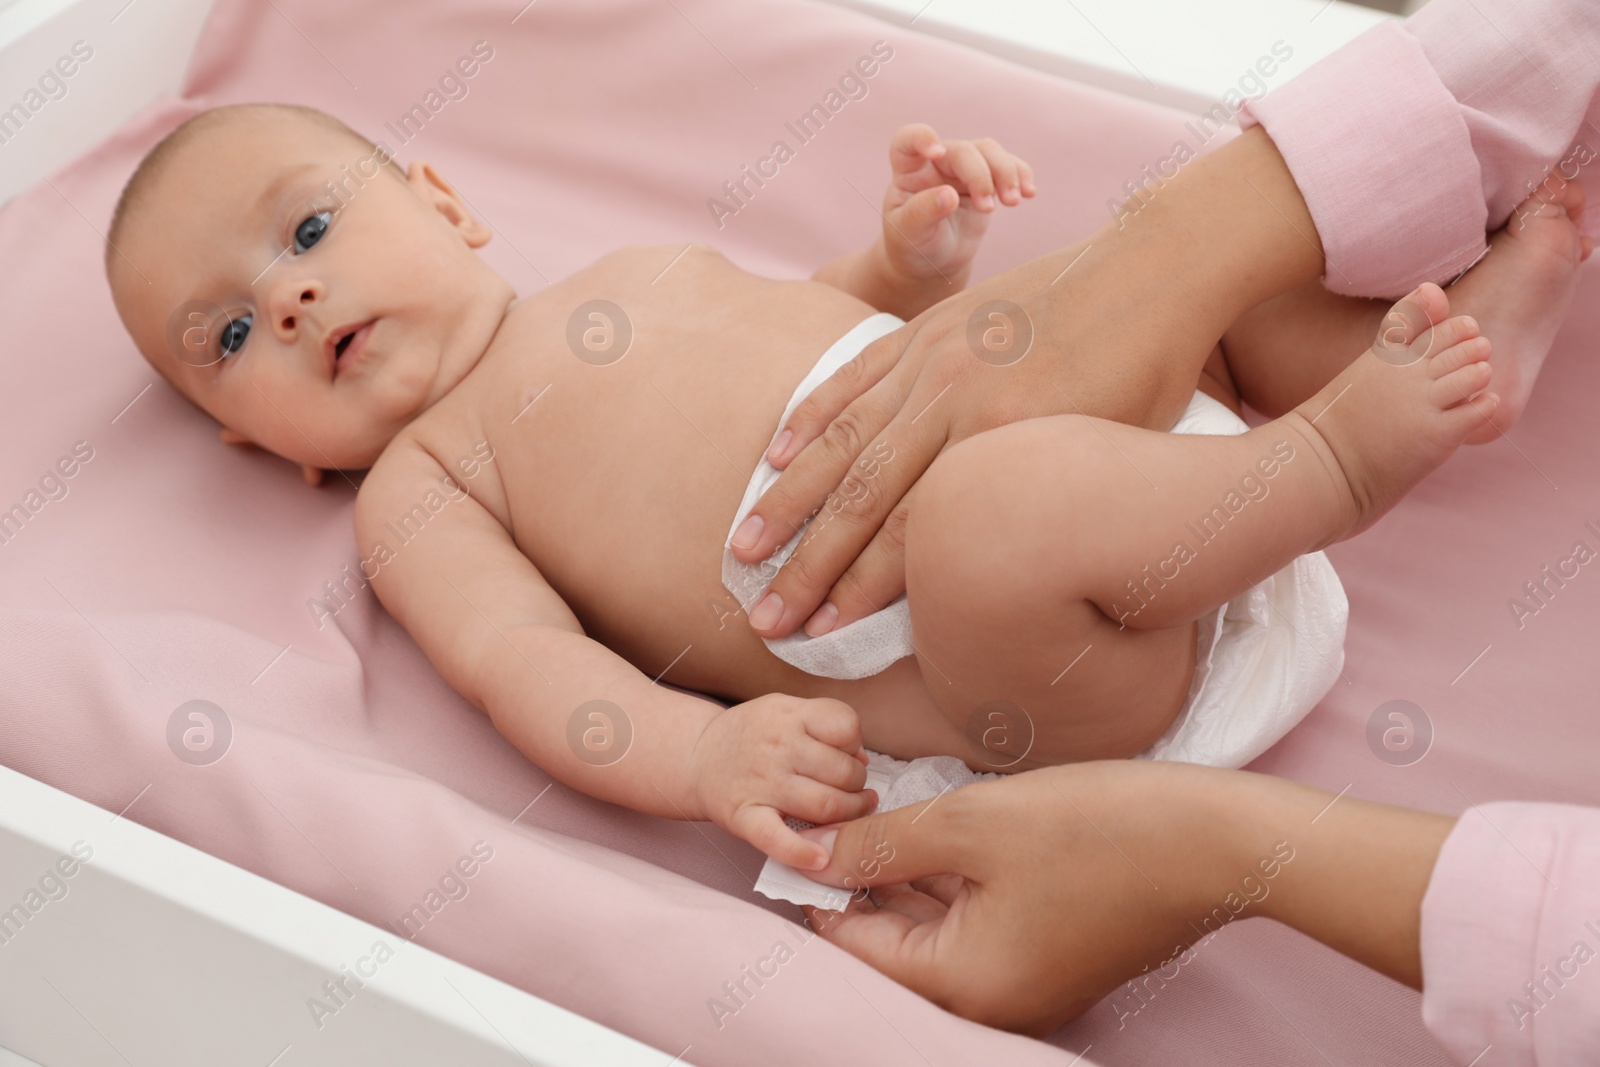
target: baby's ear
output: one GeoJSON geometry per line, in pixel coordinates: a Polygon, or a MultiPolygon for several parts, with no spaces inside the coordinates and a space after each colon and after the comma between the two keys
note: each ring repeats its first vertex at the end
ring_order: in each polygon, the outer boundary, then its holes
{"type": "Polygon", "coordinates": [[[407,180],[414,190],[442,214],[451,225],[456,228],[470,248],[480,248],[489,242],[492,232],[489,227],[474,217],[465,201],[441,175],[425,161],[416,160],[407,169],[407,180]]]}
{"type": "Polygon", "coordinates": [[[220,439],[223,444],[241,446],[253,446],[254,442],[247,437],[227,427],[222,427],[220,431],[220,439]]]}

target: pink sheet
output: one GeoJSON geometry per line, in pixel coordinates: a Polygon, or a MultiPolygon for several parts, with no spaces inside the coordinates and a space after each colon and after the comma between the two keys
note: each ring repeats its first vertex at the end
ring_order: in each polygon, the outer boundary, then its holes
{"type": "MultiPolygon", "coordinates": [[[[389,144],[403,162],[429,158],[499,231],[485,256],[526,294],[626,242],[712,241],[750,269],[794,277],[871,238],[879,221],[846,180],[876,197],[893,128],[920,119],[950,136],[994,135],[1035,164],[1040,198],[997,222],[978,266],[980,276],[1077,239],[1102,224],[1125,182],[1168,154],[1189,116],[1032,73],[844,10],[789,1],[608,0],[587,4],[508,4],[219,0],[180,100],[160,102],[95,151],[0,211],[0,308],[7,389],[0,399],[0,510],[20,501],[81,440],[94,454],[0,549],[0,652],[5,764],[391,930],[481,840],[494,856],[420,927],[418,942],[698,1064],[1072,1064],[1157,1064],[1445,1064],[1421,1025],[1416,996],[1282,929],[1251,921],[1227,930],[1135,1017],[1102,1005],[1045,1044],[983,1028],[948,1015],[795,926],[796,911],[751,895],[760,855],[712,828],[640,817],[553,785],[444,684],[368,591],[319,631],[306,604],[355,557],[346,481],[309,491],[287,462],[220,446],[215,429],[139,360],[109,304],[98,245],[118,189],[144,149],[184,117],[206,104],[263,99],[316,104],[389,144]],[[896,52],[855,100],[719,230],[706,204],[881,38],[896,52]],[[178,760],[166,740],[174,710],[195,699],[224,708],[234,735],[223,759],[202,767],[178,760]],[[480,39],[495,55],[406,145],[388,131],[480,39]],[[795,954],[738,1012],[716,1019],[708,1003],[782,940],[795,954]]],[[[1600,577],[1574,578],[1518,629],[1505,603],[1600,520],[1600,475],[1591,459],[1597,284],[1592,270],[1516,439],[1463,453],[1360,541],[1332,550],[1352,601],[1346,681],[1256,768],[1371,797],[1448,811],[1503,797],[1600,803],[1591,763],[1600,577]],[[1433,751],[1411,767],[1381,762],[1365,740],[1369,715],[1392,699],[1414,700],[1434,723],[1433,751]]]]}

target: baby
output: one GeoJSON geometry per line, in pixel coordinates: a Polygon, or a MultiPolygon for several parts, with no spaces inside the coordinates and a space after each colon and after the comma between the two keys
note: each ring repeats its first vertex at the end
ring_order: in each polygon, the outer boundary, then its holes
{"type": "MultiPolygon", "coordinates": [[[[1316,656],[1338,671],[1344,600],[1318,549],[1366,528],[1493,414],[1488,343],[1473,318],[1451,317],[1443,290],[1426,284],[1393,308],[1375,345],[1351,361],[1350,326],[1371,318],[1364,302],[1330,303],[1315,318],[1263,304],[1236,346],[1215,349],[1177,434],[1073,415],[1011,423],[947,450],[917,484],[905,536],[907,596],[863,629],[905,639],[878,662],[864,646],[814,657],[775,654],[739,616],[777,564],[741,572],[726,554],[732,524],[753,501],[780,416],[836,365],[963,286],[989,215],[1035,194],[1030,168],[992,141],[942,141],[925,125],[895,134],[882,232],[870,247],[797,282],[755,277],[703,245],[625,248],[525,299],[476,255],[491,233],[434,167],[416,161],[403,171],[373,144],[321,112],[279,104],[208,110],[153,149],[125,188],[108,239],[107,270],[117,309],[141,352],[174,387],[221,423],[224,442],[263,447],[302,466],[314,483],[324,469],[368,470],[354,508],[362,574],[443,675],[528,757],[573,788],[650,814],[713,822],[795,868],[821,868],[828,856],[784,820],[851,820],[873,809],[865,748],[902,758],[998,752],[1006,769],[1142,753],[1184,728],[1226,734],[1230,689],[1205,682],[1217,648],[1246,630],[1271,635],[1318,625],[1317,604],[1339,615],[1316,656]],[[1277,375],[1312,376],[1314,395],[1255,430],[1239,423],[1240,396],[1269,395],[1277,375]],[[1251,618],[1218,614],[1271,575],[1279,592],[1251,618]],[[1026,739],[990,728],[1021,716],[1026,739]]],[[[1576,272],[1575,204],[1523,211],[1451,297],[1493,324],[1535,315],[1576,272]]],[[[1003,369],[1024,356],[1003,317],[977,323],[974,356],[1003,369]]],[[[1289,722],[1306,713],[1332,681],[1300,687],[1289,722]]]]}

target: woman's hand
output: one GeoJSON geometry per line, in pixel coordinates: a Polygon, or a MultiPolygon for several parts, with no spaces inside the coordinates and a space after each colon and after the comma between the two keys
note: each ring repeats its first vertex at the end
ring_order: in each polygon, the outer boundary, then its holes
{"type": "MultiPolygon", "coordinates": [[[[1089,1008],[1147,964],[1153,968],[1182,953],[1198,936],[1188,923],[1203,915],[1234,865],[1226,789],[1218,788],[1228,773],[1186,764],[1110,761],[1051,768],[969,786],[924,803],[869,817],[838,828],[830,866],[811,877],[858,892],[843,913],[807,909],[809,923],[830,941],[954,1013],[989,1025],[1042,1037],[1089,1008]]],[[[820,828],[803,832],[815,841],[833,832],[820,828]]]]}
{"type": "MultiPolygon", "coordinates": [[[[1140,759],[1063,765],[969,786],[921,804],[802,834],[832,851],[831,863],[812,877],[857,892],[843,913],[807,909],[809,921],[824,937],[950,1011],[987,1024],[1043,1037],[1131,980],[1173,982],[1214,934],[1236,919],[1261,916],[1277,920],[1412,988],[1421,988],[1421,903],[1454,818],[1365,801],[1256,773],[1140,759]]],[[[1119,1017],[1139,1011],[1145,999],[1127,987],[1108,1004],[1119,1017]]]]}
{"type": "Polygon", "coordinates": [[[1140,389],[1129,388],[1127,371],[1103,372],[1104,360],[1127,358],[1111,337],[1096,337],[1094,331],[1112,331],[1112,324],[1095,324],[1075,335],[1056,327],[1062,315],[1049,281],[1088,248],[1080,245],[1003,275],[945,301],[871,345],[810,394],[788,421],[767,458],[784,471],[736,533],[730,546],[738,559],[758,563],[787,542],[799,525],[816,514],[816,521],[750,616],[750,625],[764,637],[780,637],[805,625],[813,636],[874,613],[905,591],[903,540],[911,489],[942,450],[973,434],[1020,419],[1085,412],[1139,424],[1164,417],[1168,428],[1194,391],[1193,379],[1184,387],[1153,375],[1140,389]],[[996,299],[996,292],[1011,292],[1020,304],[996,299]],[[1150,397],[1164,405],[1153,417],[1150,397]]]}

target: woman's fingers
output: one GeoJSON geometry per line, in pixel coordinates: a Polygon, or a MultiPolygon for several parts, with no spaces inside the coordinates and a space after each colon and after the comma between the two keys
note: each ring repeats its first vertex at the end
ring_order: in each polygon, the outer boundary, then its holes
{"type": "Polygon", "coordinates": [[[828,940],[924,996],[936,996],[947,989],[964,963],[970,937],[960,928],[941,945],[941,932],[950,907],[963,905],[970,889],[961,874],[970,863],[982,863],[983,851],[974,852],[960,828],[971,823],[952,825],[939,807],[952,808],[955,796],[901,808],[837,827],[818,827],[801,832],[804,838],[829,848],[830,864],[812,875],[816,880],[851,890],[855,896],[843,913],[806,909],[811,925],[828,940]],[[903,884],[941,875],[938,897],[903,884]],[[875,903],[862,891],[869,887],[884,887],[872,893],[875,903]]]}
{"type": "MultiPolygon", "coordinates": [[[[987,849],[994,843],[983,838],[990,831],[981,818],[960,818],[961,811],[983,810],[964,789],[925,802],[909,805],[836,827],[820,826],[802,831],[802,837],[827,849],[831,862],[814,876],[818,882],[854,890],[867,886],[891,886],[949,873],[979,880],[988,876],[993,857],[987,849]]],[[[990,799],[992,791],[979,799],[990,799]]]]}
{"type": "MultiPolygon", "coordinates": [[[[899,362],[914,334],[913,330],[902,327],[871,343],[809,394],[791,415],[778,437],[765,457],[778,469],[784,469],[791,460],[825,431],[839,414],[878,385],[899,362]]],[[[874,431],[887,423],[898,406],[898,397],[883,397],[884,402],[895,404],[874,431]]],[[[752,561],[764,558],[770,551],[759,556],[740,557],[752,561]]],[[[782,539],[771,544],[773,549],[782,544],[782,539]]],[[[822,502],[820,495],[812,507],[822,502]]]]}
{"type": "Polygon", "coordinates": [[[802,623],[802,628],[809,636],[819,636],[882,610],[906,590],[905,563],[905,533],[911,497],[915,490],[914,485],[905,498],[892,510],[870,542],[830,590],[825,601],[802,623]]]}
{"type": "MultiPolygon", "coordinates": [[[[768,460],[784,471],[756,503],[728,544],[735,557],[752,564],[766,559],[787,542],[801,525],[825,512],[832,497],[835,511],[849,501],[844,493],[859,492],[860,479],[842,486],[858,461],[869,464],[893,449],[877,441],[880,431],[891,423],[905,403],[899,376],[888,376],[905,350],[903,328],[874,343],[821,384],[796,409],[769,451],[768,460]]],[[[818,604],[849,561],[845,559],[820,585],[806,612],[818,604]]]]}
{"type": "Polygon", "coordinates": [[[881,907],[864,900],[853,900],[842,913],[810,908],[804,909],[810,926],[828,940],[898,982],[923,995],[945,985],[945,977],[936,973],[937,960],[933,952],[947,907],[924,894],[883,891],[889,895],[881,907]]]}
{"type": "Polygon", "coordinates": [[[967,885],[966,880],[959,875],[934,875],[910,883],[912,889],[948,907],[953,905],[958,897],[966,890],[967,885]]]}
{"type": "MultiPolygon", "coordinates": [[[[929,419],[919,426],[912,423],[917,408],[929,403],[913,394],[909,404],[878,437],[862,448],[858,430],[849,420],[838,420],[782,477],[808,478],[808,488],[827,497],[794,552],[778,572],[766,594],[749,615],[750,627],[769,639],[793,632],[808,620],[875,537],[919,477],[930,466],[944,444],[944,427],[929,419]],[[840,471],[839,457],[858,456],[848,472],[840,471]],[[813,465],[812,452],[822,453],[813,465]]],[[[882,573],[891,558],[881,551],[862,566],[878,587],[897,584],[882,573]]],[[[857,611],[861,606],[853,599],[847,604],[857,611]]],[[[777,493],[783,478],[768,493],[777,493]]]]}

